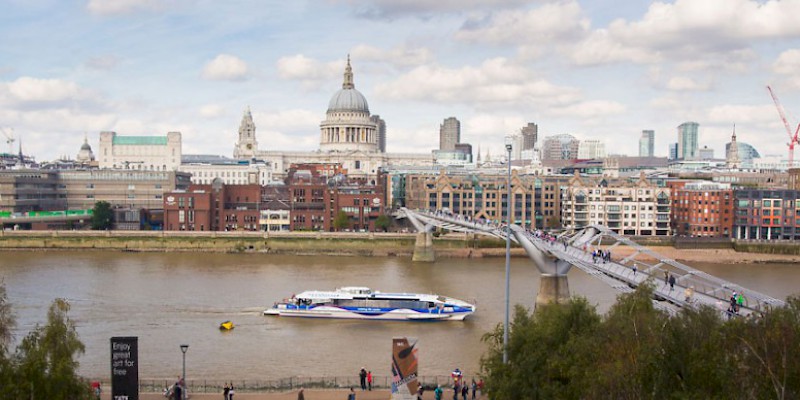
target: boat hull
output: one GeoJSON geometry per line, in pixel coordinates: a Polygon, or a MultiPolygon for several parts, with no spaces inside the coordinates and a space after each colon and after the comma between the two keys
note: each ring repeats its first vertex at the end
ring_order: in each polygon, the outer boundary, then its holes
{"type": "Polygon", "coordinates": [[[336,307],[324,306],[320,306],[309,309],[269,308],[262,313],[268,315],[288,317],[341,319],[376,320],[413,321],[460,321],[464,319],[474,311],[438,313],[440,312],[423,312],[407,309],[397,309],[388,311],[380,310],[349,310],[336,307]]]}

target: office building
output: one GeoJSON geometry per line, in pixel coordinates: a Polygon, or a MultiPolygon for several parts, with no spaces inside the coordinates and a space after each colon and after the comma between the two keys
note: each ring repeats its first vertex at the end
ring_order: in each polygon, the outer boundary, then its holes
{"type": "Polygon", "coordinates": [[[678,126],[678,138],[677,159],[688,160],[695,160],[699,159],[699,124],[695,122],[686,122],[678,126]]]}
{"type": "Polygon", "coordinates": [[[654,130],[643,130],[641,136],[639,140],[639,157],[654,157],[654,130]]]}

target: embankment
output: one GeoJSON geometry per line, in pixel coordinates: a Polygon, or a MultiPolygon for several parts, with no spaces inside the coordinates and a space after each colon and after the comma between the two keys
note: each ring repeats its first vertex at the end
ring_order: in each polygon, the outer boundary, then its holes
{"type": "MultiPolygon", "coordinates": [[[[94,231],[0,231],[0,250],[109,250],[143,252],[217,252],[224,253],[253,252],[269,254],[358,256],[390,256],[411,257],[414,248],[415,234],[409,233],[292,232],[278,233],[254,232],[94,231]]],[[[789,263],[800,262],[800,244],[792,242],[699,241],[693,241],[682,238],[676,241],[672,238],[633,238],[636,242],[648,246],[664,257],[686,261],[725,263],[743,263],[766,262],[789,263]]],[[[450,233],[434,239],[434,246],[437,257],[469,258],[500,257],[505,256],[505,244],[502,240],[467,234],[450,233]]],[[[632,249],[618,245],[613,251],[615,255],[624,256],[631,253],[632,249]]],[[[525,257],[525,252],[516,245],[512,250],[512,256],[525,257]]]]}

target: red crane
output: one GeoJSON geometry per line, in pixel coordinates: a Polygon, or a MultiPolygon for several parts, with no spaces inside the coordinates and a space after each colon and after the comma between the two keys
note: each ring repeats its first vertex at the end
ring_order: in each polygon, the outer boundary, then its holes
{"type": "Polygon", "coordinates": [[[768,84],[767,88],[774,102],[785,128],[787,132],[789,138],[788,149],[788,167],[793,169],[794,165],[793,159],[794,157],[794,150],[795,144],[799,144],[798,137],[799,132],[800,134],[800,123],[794,133],[792,134],[791,128],[785,116],[784,110],[779,101],[777,97],[774,93],[770,86],[768,84]]]}

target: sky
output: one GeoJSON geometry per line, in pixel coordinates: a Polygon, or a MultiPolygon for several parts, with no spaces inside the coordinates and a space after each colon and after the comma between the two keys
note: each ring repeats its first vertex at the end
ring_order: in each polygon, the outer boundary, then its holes
{"type": "MultiPolygon", "coordinates": [[[[121,135],[164,135],[170,131],[182,132],[184,154],[232,155],[243,110],[251,107],[261,150],[317,150],[320,128],[330,97],[341,87],[347,55],[351,57],[356,88],[366,96],[371,111],[387,121],[387,151],[428,153],[438,146],[439,124],[452,115],[462,122],[462,141],[493,154],[502,153],[504,138],[531,121],[539,125],[539,137],[568,133],[580,139],[603,140],[609,153],[636,155],[642,129],[656,130],[655,155],[666,157],[669,143],[677,142],[677,126],[690,120],[700,124],[700,147],[709,146],[721,158],[735,123],[738,140],[753,145],[763,154],[787,155],[788,135],[766,86],[771,85],[785,110],[793,133],[800,116],[800,0],[681,0],[657,2],[632,0],[262,0],[256,1],[168,0],[0,0],[0,129],[18,139],[12,146],[43,161],[65,156],[74,159],[85,137],[97,152],[99,131],[114,131],[121,135]]],[[[0,150],[9,151],[9,144],[0,141],[0,150]]]]}

